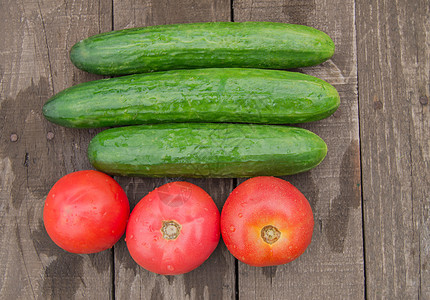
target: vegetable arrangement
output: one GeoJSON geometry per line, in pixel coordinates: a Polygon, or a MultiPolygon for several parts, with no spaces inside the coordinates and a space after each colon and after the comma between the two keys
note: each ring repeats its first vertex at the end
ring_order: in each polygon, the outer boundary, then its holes
{"type": "Polygon", "coordinates": [[[265,22],[248,22],[238,23],[216,22],[167,25],[122,30],[96,35],[74,45],[69,56],[79,69],[102,75],[128,75],[79,84],[55,95],[44,104],[43,113],[47,120],[65,127],[86,128],[117,127],[102,131],[93,138],[88,148],[88,159],[98,171],[81,171],[67,175],[54,185],[45,202],[44,221],[48,234],[58,246],[72,253],[95,253],[112,247],[126,231],[127,246],[133,259],[144,268],[160,274],[183,274],[200,266],[215,249],[221,234],[230,252],[242,262],[255,266],[279,265],[292,261],[303,253],[311,241],[314,222],[311,208],[305,197],[290,183],[275,177],[307,171],[317,166],[326,156],[327,146],[321,138],[308,130],[284,125],[322,120],[335,112],[341,102],[335,87],[320,79],[300,73],[277,70],[316,65],[330,58],[334,52],[334,42],[324,33],[308,26],[265,22]],[[211,197],[199,187],[187,182],[173,182],[157,188],[142,199],[131,213],[125,193],[113,179],[104,173],[112,175],[158,177],[255,177],[245,181],[231,193],[220,214],[211,197]],[[100,197],[93,196],[101,190],[100,197]]]}

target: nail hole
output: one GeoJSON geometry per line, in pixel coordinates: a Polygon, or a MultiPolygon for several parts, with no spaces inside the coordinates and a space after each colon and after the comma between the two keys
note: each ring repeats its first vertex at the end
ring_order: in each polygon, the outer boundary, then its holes
{"type": "Polygon", "coordinates": [[[11,134],[10,139],[11,142],[16,142],[18,139],[18,135],[16,134],[11,134]]]}

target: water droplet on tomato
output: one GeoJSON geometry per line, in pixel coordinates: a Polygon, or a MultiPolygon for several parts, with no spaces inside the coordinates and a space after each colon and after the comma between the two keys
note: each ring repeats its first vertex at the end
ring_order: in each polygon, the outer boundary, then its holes
{"type": "Polygon", "coordinates": [[[130,239],[133,239],[135,237],[132,235],[130,235],[130,239]]]}
{"type": "Polygon", "coordinates": [[[174,271],[174,267],[172,265],[168,265],[167,268],[169,271],[174,271]]]}
{"type": "Polygon", "coordinates": [[[236,228],[232,225],[230,227],[230,231],[233,232],[235,232],[236,228]]]}
{"type": "Polygon", "coordinates": [[[242,202],[239,204],[243,207],[244,207],[248,204],[247,203],[246,201],[242,202]]]}
{"type": "Polygon", "coordinates": [[[240,212],[238,215],[239,218],[242,218],[243,216],[242,212],[241,214],[240,212]]]}
{"type": "Polygon", "coordinates": [[[158,241],[159,237],[158,236],[154,236],[153,240],[156,241],[158,241]]]}

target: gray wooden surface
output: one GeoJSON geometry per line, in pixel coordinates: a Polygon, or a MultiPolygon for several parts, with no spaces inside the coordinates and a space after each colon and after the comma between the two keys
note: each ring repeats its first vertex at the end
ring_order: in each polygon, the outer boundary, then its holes
{"type": "MultiPolygon", "coordinates": [[[[169,0],[29,1],[0,1],[0,4],[0,212],[0,299],[364,299],[430,299],[430,126],[429,122],[430,72],[430,5],[427,0],[396,1],[340,0],[169,0]],[[308,172],[284,178],[298,187],[310,201],[315,217],[314,237],[305,254],[290,264],[274,267],[256,268],[240,263],[231,256],[222,241],[207,262],[192,272],[178,276],[161,276],[146,271],[135,264],[128,253],[123,239],[113,248],[98,254],[86,255],[67,254],[52,243],[43,228],[42,209],[47,192],[61,176],[74,171],[91,168],[86,157],[87,142],[100,130],[66,129],[47,122],[40,113],[43,103],[54,94],[72,85],[102,77],[81,72],[70,63],[68,52],[74,43],[91,35],[116,29],[162,24],[206,21],[270,21],[303,24],[323,30],[332,37],[336,45],[335,56],[319,66],[297,70],[326,80],[336,87],[341,97],[341,107],[331,118],[300,126],[316,132],[328,143],[329,152],[323,164],[308,172]]],[[[126,191],[132,207],[150,190],[176,178],[157,179],[114,177],[126,191]]],[[[228,195],[241,179],[186,179],[205,189],[214,199],[220,210],[228,195]]]]}

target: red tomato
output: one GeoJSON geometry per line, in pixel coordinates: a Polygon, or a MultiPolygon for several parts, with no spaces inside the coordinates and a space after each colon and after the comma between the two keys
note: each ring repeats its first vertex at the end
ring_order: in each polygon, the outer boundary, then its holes
{"type": "Polygon", "coordinates": [[[226,201],[221,214],[221,231],[223,239],[229,251],[239,260],[252,266],[270,266],[288,263],[300,256],[310,244],[313,231],[314,221],[312,211],[308,201],[300,191],[287,181],[273,177],[263,176],[249,179],[235,188],[226,201]]]}
{"type": "Polygon", "coordinates": [[[71,173],[61,178],[51,189],[45,202],[43,215],[45,227],[52,240],[60,247],[69,252],[82,254],[99,252],[112,247],[123,235],[130,212],[129,203],[126,194],[118,183],[108,175],[95,170],[85,170],[71,173]]]}
{"type": "Polygon", "coordinates": [[[151,192],[143,198],[132,211],[126,232],[126,243],[132,258],[142,267],[152,272],[165,275],[174,275],[186,273],[200,266],[211,254],[215,250],[220,238],[220,214],[211,197],[202,188],[187,182],[171,182],[160,187],[151,192]]]}

